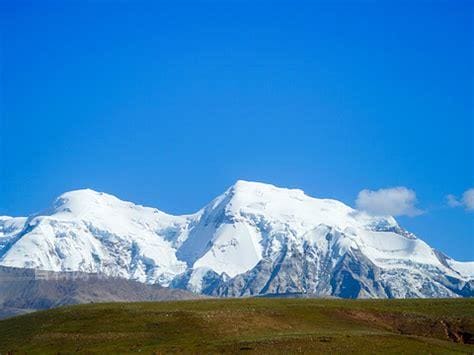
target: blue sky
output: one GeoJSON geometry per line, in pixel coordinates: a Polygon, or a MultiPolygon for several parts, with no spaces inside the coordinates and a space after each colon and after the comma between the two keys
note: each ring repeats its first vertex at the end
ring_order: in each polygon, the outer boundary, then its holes
{"type": "Polygon", "coordinates": [[[0,214],[26,215],[45,208],[59,193],[87,186],[172,213],[194,212],[240,178],[304,189],[311,196],[337,198],[354,207],[360,191],[402,186],[415,192],[422,215],[398,217],[400,224],[449,255],[462,260],[474,260],[474,214],[461,207],[450,208],[444,200],[449,193],[459,196],[474,185],[473,129],[474,66],[473,1],[189,1],[3,1],[1,5],[0,214]]]}

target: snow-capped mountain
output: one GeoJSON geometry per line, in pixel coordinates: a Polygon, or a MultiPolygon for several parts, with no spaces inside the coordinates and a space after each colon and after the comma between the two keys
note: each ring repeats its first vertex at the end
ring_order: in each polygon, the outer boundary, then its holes
{"type": "Polygon", "coordinates": [[[305,294],[319,296],[362,297],[445,297],[474,296],[474,262],[458,262],[433,249],[424,242],[400,227],[393,217],[375,217],[354,209],[336,200],[311,198],[300,190],[279,188],[268,184],[240,181],[195,214],[174,217],[155,209],[122,201],[111,195],[90,190],[79,190],[66,193],[59,197],[47,212],[25,218],[0,217],[0,265],[56,271],[72,271],[95,272],[220,296],[242,296],[262,294],[305,294]]]}

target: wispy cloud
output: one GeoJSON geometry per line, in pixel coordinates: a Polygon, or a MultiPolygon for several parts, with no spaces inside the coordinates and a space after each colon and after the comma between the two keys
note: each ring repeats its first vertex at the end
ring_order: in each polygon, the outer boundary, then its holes
{"type": "Polygon", "coordinates": [[[463,193],[462,197],[459,198],[454,195],[450,194],[446,196],[446,199],[448,206],[453,207],[463,207],[467,210],[470,211],[474,211],[474,188],[470,188],[463,193]]]}
{"type": "Polygon", "coordinates": [[[450,194],[446,196],[446,203],[451,207],[457,207],[462,206],[462,202],[454,195],[452,194],[450,194]]]}
{"type": "Polygon", "coordinates": [[[374,215],[386,215],[399,216],[403,215],[412,216],[420,215],[424,212],[416,207],[417,199],[414,191],[405,187],[393,187],[373,191],[371,190],[365,189],[359,192],[356,202],[357,208],[374,215]]]}

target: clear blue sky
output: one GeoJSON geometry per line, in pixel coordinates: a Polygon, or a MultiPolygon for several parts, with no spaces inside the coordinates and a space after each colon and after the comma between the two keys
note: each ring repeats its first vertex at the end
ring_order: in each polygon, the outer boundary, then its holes
{"type": "Polygon", "coordinates": [[[353,206],[359,190],[404,186],[415,190],[423,216],[398,218],[401,224],[450,256],[463,260],[474,260],[474,213],[445,206],[446,194],[460,194],[474,185],[473,121],[474,71],[473,1],[186,1],[4,1],[0,4],[1,47],[0,214],[26,215],[45,208],[56,196],[68,190],[89,187],[172,213],[195,212],[239,178],[301,188],[312,196],[337,198],[353,206]]]}

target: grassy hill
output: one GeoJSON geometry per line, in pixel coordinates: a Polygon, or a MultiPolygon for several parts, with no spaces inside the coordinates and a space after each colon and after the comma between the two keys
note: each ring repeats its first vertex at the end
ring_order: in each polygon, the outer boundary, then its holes
{"type": "Polygon", "coordinates": [[[417,353],[474,353],[474,299],[400,300],[345,300],[249,298],[245,299],[219,299],[188,301],[94,304],[71,306],[24,315],[0,321],[0,353],[11,351],[34,353],[94,352],[189,353],[235,352],[276,353],[310,352],[417,353]]]}

